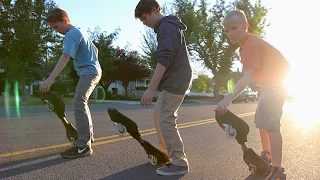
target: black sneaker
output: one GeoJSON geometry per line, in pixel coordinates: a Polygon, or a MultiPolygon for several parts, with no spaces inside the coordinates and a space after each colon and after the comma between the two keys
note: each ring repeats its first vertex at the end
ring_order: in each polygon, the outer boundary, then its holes
{"type": "Polygon", "coordinates": [[[82,157],[91,155],[93,151],[90,147],[82,148],[76,146],[74,147],[73,147],[66,151],[61,153],[60,155],[65,158],[70,158],[68,159],[82,157]]]}

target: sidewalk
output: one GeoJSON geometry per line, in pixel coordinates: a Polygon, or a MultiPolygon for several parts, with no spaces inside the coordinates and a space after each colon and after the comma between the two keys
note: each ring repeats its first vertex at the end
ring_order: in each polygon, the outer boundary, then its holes
{"type": "MultiPolygon", "coordinates": [[[[21,106],[17,109],[16,107],[12,106],[8,108],[2,107],[0,107],[0,118],[14,118],[18,116],[17,114],[20,114],[20,117],[31,116],[40,116],[52,114],[52,112],[47,111],[44,105],[41,105],[37,106],[21,106]]],[[[135,101],[115,100],[107,100],[101,101],[97,101],[91,100],[89,103],[90,109],[93,111],[98,110],[105,109],[104,107],[108,106],[108,104],[114,104],[114,106],[116,106],[121,107],[127,105],[140,105],[140,101],[135,101]]],[[[73,112],[72,107],[72,105],[66,105],[65,111],[68,112],[73,112]]],[[[186,100],[182,103],[188,103],[192,104],[196,103],[200,103],[200,101],[186,100]]],[[[156,104],[152,101],[152,105],[156,104]]]]}
{"type": "MultiPolygon", "coordinates": [[[[134,101],[118,100],[106,100],[102,101],[98,101],[96,102],[110,103],[114,103],[119,104],[117,103],[124,104],[140,104],[140,101],[134,101]]],[[[184,100],[183,103],[199,103],[202,101],[196,100],[184,100]]],[[[155,103],[156,102],[152,102],[153,106],[155,103]]]]}
{"type": "MultiPolygon", "coordinates": [[[[91,101],[94,102],[108,103],[119,104],[140,104],[140,101],[133,101],[119,100],[104,100],[102,101],[91,101]]],[[[155,104],[155,102],[152,102],[152,104],[155,104]]]]}

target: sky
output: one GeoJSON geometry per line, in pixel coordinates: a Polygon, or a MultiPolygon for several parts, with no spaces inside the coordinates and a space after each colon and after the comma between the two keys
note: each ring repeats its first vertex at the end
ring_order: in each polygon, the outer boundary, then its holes
{"type": "MultiPolygon", "coordinates": [[[[320,75],[318,68],[320,64],[317,51],[319,49],[317,45],[312,45],[315,41],[317,44],[320,40],[319,28],[319,21],[314,19],[319,16],[318,11],[318,7],[315,0],[293,1],[291,0],[262,0],[263,5],[269,9],[269,13],[267,17],[267,22],[271,24],[266,29],[266,34],[265,39],[281,51],[289,61],[292,67],[291,74],[291,85],[299,77],[306,78],[311,76],[320,75]]],[[[142,34],[144,31],[144,26],[139,20],[134,18],[134,9],[139,0],[54,0],[59,7],[65,9],[68,13],[71,20],[72,24],[81,28],[86,29],[90,28],[92,30],[96,27],[111,34],[115,29],[120,28],[119,37],[114,45],[124,48],[129,42],[131,50],[136,50],[140,52],[142,34]]],[[[192,65],[196,72],[201,72],[204,68],[199,64],[192,63],[192,65]]],[[[160,5],[172,2],[172,0],[158,0],[160,5]]],[[[239,68],[239,62],[234,66],[239,68]]],[[[214,0],[208,0],[208,2],[214,2],[214,0]]],[[[311,79],[309,83],[314,82],[311,79]]]]}

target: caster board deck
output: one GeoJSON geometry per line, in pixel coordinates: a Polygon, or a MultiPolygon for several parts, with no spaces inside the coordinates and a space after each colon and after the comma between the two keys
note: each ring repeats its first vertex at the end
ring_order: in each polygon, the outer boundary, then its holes
{"type": "Polygon", "coordinates": [[[144,149],[146,153],[148,156],[149,163],[153,165],[160,164],[164,164],[168,162],[169,162],[169,160],[168,156],[156,148],[147,141],[141,138],[141,136],[138,130],[138,126],[137,125],[134,121],[122,114],[117,110],[116,109],[108,108],[108,113],[116,128],[117,128],[117,132],[119,135],[123,135],[127,132],[135,139],[139,142],[144,149]]]}
{"type": "Polygon", "coordinates": [[[243,120],[228,110],[224,115],[218,115],[216,112],[215,117],[215,118],[220,127],[225,131],[227,136],[230,138],[235,138],[239,144],[243,144],[243,143],[247,142],[247,136],[248,134],[250,129],[247,123],[243,120]]]}
{"type": "Polygon", "coordinates": [[[251,173],[251,177],[258,177],[264,174],[269,168],[269,164],[263,160],[260,156],[256,154],[252,148],[248,148],[246,144],[247,140],[247,136],[249,132],[250,129],[247,123],[243,120],[228,110],[224,115],[218,115],[216,112],[215,117],[215,118],[220,127],[224,130],[229,138],[235,138],[240,145],[241,145],[243,152],[243,159],[249,168],[249,170],[251,173]]]}
{"type": "Polygon", "coordinates": [[[66,131],[66,135],[69,142],[74,146],[78,138],[77,130],[76,129],[72,124],[67,121],[65,113],[65,105],[62,99],[59,97],[53,92],[50,91],[46,93],[40,93],[40,98],[41,100],[45,105],[47,109],[47,110],[52,111],[55,113],[62,122],[64,126],[66,131]]]}

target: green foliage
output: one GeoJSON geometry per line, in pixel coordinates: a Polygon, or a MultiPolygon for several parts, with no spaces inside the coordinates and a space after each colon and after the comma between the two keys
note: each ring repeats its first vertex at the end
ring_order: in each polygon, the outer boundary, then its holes
{"type": "Polygon", "coordinates": [[[45,72],[42,66],[43,61],[46,57],[47,45],[47,41],[51,39],[53,32],[44,21],[49,9],[57,6],[52,0],[26,1],[19,0],[15,1],[6,1],[1,1],[0,6],[0,43],[0,58],[3,63],[3,67],[5,71],[5,79],[8,79],[10,83],[18,81],[20,85],[20,88],[36,80],[41,80],[45,72]]]}
{"type": "Polygon", "coordinates": [[[144,54],[142,63],[146,65],[147,65],[147,67],[154,70],[156,67],[156,59],[155,52],[157,48],[157,41],[155,32],[150,28],[146,28],[145,26],[145,34],[143,34],[142,38],[143,38],[142,42],[142,46],[141,48],[144,54]]]}
{"type": "Polygon", "coordinates": [[[260,0],[258,0],[254,3],[252,3],[248,0],[242,0],[234,3],[233,4],[236,8],[242,10],[246,15],[249,25],[249,27],[248,32],[249,32],[253,33],[262,37],[265,35],[265,28],[270,25],[268,23],[267,25],[266,19],[267,13],[268,15],[268,10],[266,7],[262,6],[262,1],[260,0]]]}
{"type": "Polygon", "coordinates": [[[126,92],[126,96],[128,96],[128,94],[127,89],[130,82],[133,81],[140,80],[148,77],[151,73],[150,69],[144,65],[140,63],[139,62],[139,58],[131,53],[126,51],[122,49],[121,49],[116,52],[116,56],[117,60],[114,63],[114,65],[117,69],[115,73],[116,77],[116,80],[121,81],[123,86],[124,87],[126,92]]]}
{"type": "Polygon", "coordinates": [[[93,42],[98,49],[99,50],[98,57],[102,70],[102,77],[100,81],[100,83],[103,87],[106,91],[107,90],[111,83],[115,82],[116,72],[117,68],[114,66],[114,62],[116,59],[115,51],[116,53],[116,48],[114,48],[113,43],[118,37],[118,36],[120,29],[117,29],[113,32],[109,34],[105,31],[101,32],[99,28],[97,28],[92,33],[89,29],[89,34],[91,34],[91,38],[93,42]]]}
{"type": "MultiPolygon", "coordinates": [[[[54,32],[44,20],[51,9],[57,7],[56,3],[52,0],[1,0],[0,5],[0,68],[3,67],[5,72],[0,74],[0,85],[4,80],[8,79],[10,83],[19,82],[20,88],[27,84],[47,78],[55,66],[61,55],[63,43],[62,36],[54,32]]],[[[239,0],[228,3],[224,0],[216,1],[215,3],[209,4],[207,0],[175,0],[170,8],[168,4],[163,8],[166,15],[175,13],[186,24],[188,28],[185,32],[186,42],[193,59],[203,63],[212,73],[214,77],[215,87],[215,95],[221,87],[226,87],[227,81],[230,77],[230,69],[235,58],[237,58],[236,50],[238,46],[229,44],[220,25],[222,18],[227,11],[236,7],[244,11],[250,24],[249,31],[262,36],[264,35],[264,30],[267,25],[265,17],[269,11],[261,5],[261,0],[254,2],[247,0],[239,0]]],[[[156,65],[155,51],[157,46],[156,35],[151,28],[146,28],[145,33],[142,37],[142,48],[144,55],[140,55],[138,52],[127,50],[124,57],[120,61],[117,52],[121,48],[113,46],[113,42],[118,38],[120,29],[117,29],[109,34],[101,30],[97,27],[93,31],[87,30],[92,40],[99,50],[99,59],[103,72],[100,83],[106,91],[112,82],[121,80],[126,88],[129,81],[144,77],[150,69],[155,69],[156,65]],[[132,76],[139,73],[144,75],[132,76]],[[123,72],[120,79],[120,72],[123,72]],[[135,72],[132,68],[137,68],[135,72]],[[117,66],[115,62],[119,62],[117,66]],[[128,68],[132,69],[122,70],[128,68]]],[[[73,79],[72,87],[74,86],[79,78],[73,68],[73,61],[70,62],[57,79],[58,83],[73,79]]],[[[200,78],[193,83],[196,89],[209,91],[208,85],[200,78]]]]}
{"type": "Polygon", "coordinates": [[[210,78],[206,75],[201,74],[197,76],[199,77],[193,80],[192,89],[196,91],[210,91],[210,88],[212,83],[212,79],[210,78]]]}
{"type": "Polygon", "coordinates": [[[216,1],[215,3],[209,4],[207,0],[201,0],[197,1],[193,0],[174,0],[174,6],[177,14],[188,27],[186,41],[194,59],[195,59],[201,62],[209,69],[210,69],[214,77],[215,85],[214,92],[215,96],[219,94],[219,90],[221,86],[226,86],[233,62],[237,57],[236,50],[238,49],[238,45],[234,45],[230,43],[225,35],[221,26],[221,21],[226,13],[230,10],[236,7],[244,11],[248,17],[248,20],[250,24],[249,32],[257,33],[258,35],[262,35],[266,26],[265,18],[267,14],[268,10],[261,5],[261,0],[251,4],[249,0],[239,0],[229,3],[224,0],[216,1]]]}

